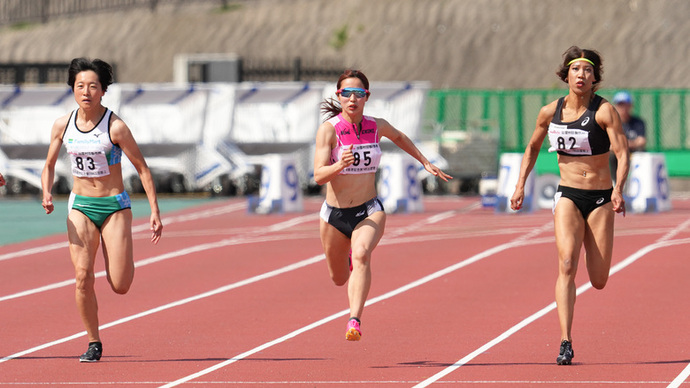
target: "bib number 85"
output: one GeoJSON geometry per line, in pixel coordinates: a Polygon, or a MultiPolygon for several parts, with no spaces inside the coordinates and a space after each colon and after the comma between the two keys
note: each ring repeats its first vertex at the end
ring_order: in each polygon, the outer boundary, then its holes
{"type": "MultiPolygon", "coordinates": [[[[371,163],[370,151],[365,151],[362,153],[364,160],[364,166],[369,166],[371,163]]],[[[353,166],[359,166],[362,156],[360,156],[359,152],[353,152],[354,159],[353,166]]]]}

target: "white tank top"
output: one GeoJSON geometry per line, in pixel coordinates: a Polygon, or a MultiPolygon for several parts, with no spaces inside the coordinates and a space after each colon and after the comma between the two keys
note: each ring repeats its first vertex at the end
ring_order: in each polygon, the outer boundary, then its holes
{"type": "Polygon", "coordinates": [[[109,131],[112,111],[106,108],[105,112],[98,123],[94,128],[87,131],[83,131],[76,126],[77,110],[73,111],[70,117],[62,138],[71,160],[72,174],[77,177],[93,178],[106,176],[110,174],[109,166],[120,163],[121,159],[122,151],[120,147],[112,143],[109,131]]]}

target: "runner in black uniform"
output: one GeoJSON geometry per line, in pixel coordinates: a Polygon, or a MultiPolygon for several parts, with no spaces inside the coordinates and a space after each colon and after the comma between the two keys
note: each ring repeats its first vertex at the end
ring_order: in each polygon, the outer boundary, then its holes
{"type": "Polygon", "coordinates": [[[561,344],[557,362],[560,366],[570,364],[574,356],[571,333],[576,293],[575,278],[581,249],[584,244],[586,264],[591,284],[597,289],[603,289],[607,283],[613,250],[613,230],[615,213],[626,212],[622,193],[629,169],[629,151],[618,113],[610,103],[594,93],[601,82],[602,65],[601,56],[595,51],[572,46],[563,55],[563,61],[556,74],[569,86],[568,95],[542,107],[538,115],[536,127],[527,147],[522,162],[520,176],[511,200],[511,209],[518,210],[522,206],[526,179],[534,166],[544,140],[548,135],[550,144],[549,151],[558,153],[558,161],[561,179],[554,201],[553,211],[556,242],[559,262],[559,271],[555,290],[561,335],[561,344]],[[612,178],[609,166],[609,149],[615,154],[619,165],[615,187],[612,187],[612,178]]]}

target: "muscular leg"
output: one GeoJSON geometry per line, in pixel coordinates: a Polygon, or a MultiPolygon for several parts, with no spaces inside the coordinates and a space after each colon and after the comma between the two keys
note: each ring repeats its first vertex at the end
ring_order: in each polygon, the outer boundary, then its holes
{"type": "Polygon", "coordinates": [[[555,293],[562,340],[572,341],[571,333],[576,295],[575,279],[582,244],[584,236],[584,221],[581,214],[572,201],[566,198],[561,198],[558,202],[555,211],[554,219],[556,242],[558,252],[559,266],[558,276],[555,289],[555,293]]]}
{"type": "Polygon", "coordinates": [[[352,239],[352,255],[353,269],[348,286],[348,293],[350,305],[350,316],[360,318],[367,298],[371,283],[371,267],[370,265],[372,252],[379,242],[382,237],[385,228],[386,216],[385,212],[380,211],[373,214],[356,226],[352,239]]]}
{"type": "Polygon", "coordinates": [[[113,291],[119,294],[123,294],[127,293],[132,283],[134,275],[133,250],[131,226],[132,224],[132,214],[131,209],[124,209],[110,215],[102,225],[101,230],[102,247],[105,260],[107,277],[113,291]]]}
{"type": "Polygon", "coordinates": [[[320,235],[323,248],[326,256],[326,260],[331,278],[337,286],[342,286],[348,281],[350,274],[348,262],[348,257],[351,246],[351,240],[334,227],[321,219],[320,222],[320,235]]]}
{"type": "Polygon", "coordinates": [[[584,245],[586,253],[586,263],[590,281],[593,287],[597,289],[603,289],[607,283],[612,259],[614,232],[614,222],[615,214],[612,209],[612,204],[608,203],[591,212],[588,218],[586,225],[584,239],[584,245]]]}
{"type": "Polygon", "coordinates": [[[67,226],[70,253],[75,272],[76,288],[75,295],[77,307],[87,332],[89,342],[95,342],[100,341],[98,327],[98,306],[94,288],[95,282],[94,267],[99,241],[99,229],[84,214],[73,209],[68,215],[67,226]]]}

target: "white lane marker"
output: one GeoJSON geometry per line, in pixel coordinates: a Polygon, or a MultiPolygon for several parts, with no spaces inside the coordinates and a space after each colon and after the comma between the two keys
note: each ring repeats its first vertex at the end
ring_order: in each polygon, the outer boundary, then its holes
{"type": "MultiPolygon", "coordinates": [[[[206,292],[198,295],[183,299],[114,321],[103,325],[99,326],[101,330],[121,324],[139,318],[147,316],[152,314],[211,296],[243,286],[303,267],[320,261],[325,259],[325,255],[322,254],[305,260],[259,275],[206,292]]],[[[0,359],[0,363],[4,362],[56,345],[84,336],[87,333],[85,331],[25,350],[0,359]]],[[[292,226],[300,222],[318,216],[315,214],[310,214],[276,224],[267,228],[273,231],[292,226]]]]}
{"type": "MultiPolygon", "coordinates": [[[[162,220],[164,226],[180,222],[191,221],[220,215],[247,208],[245,203],[236,203],[215,208],[184,215],[169,217],[164,217],[162,220]]],[[[8,253],[0,255],[0,261],[37,254],[68,247],[68,243],[66,241],[55,243],[8,253]]],[[[132,233],[136,233],[148,230],[151,226],[147,223],[132,226],[132,233]]]]}
{"type": "MultiPolygon", "coordinates": [[[[261,235],[287,229],[300,223],[316,219],[317,214],[309,214],[271,225],[260,231],[249,232],[242,236],[225,239],[215,242],[202,244],[178,250],[141,260],[135,262],[135,267],[138,268],[162,261],[187,255],[206,250],[219,248],[234,245],[275,240],[274,236],[257,237],[261,235]]],[[[0,297],[0,302],[31,295],[75,284],[75,279],[66,280],[0,297]]],[[[94,274],[96,278],[101,278],[106,276],[106,271],[101,271],[94,274]]]]}
{"type": "MultiPolygon", "coordinates": [[[[478,356],[485,352],[556,308],[556,303],[555,301],[548,305],[507,330],[495,338],[456,362],[452,365],[439,372],[418,384],[414,387],[426,387],[442,378],[471,361],[478,356]]],[[[669,240],[683,230],[690,224],[690,220],[687,220],[653,243],[644,247],[612,267],[610,271],[609,277],[625,268],[640,258],[652,251],[657,249],[674,245],[690,244],[690,239],[669,240]]],[[[579,295],[591,288],[591,284],[589,282],[577,288],[576,294],[579,295]]]]}
{"type": "MultiPolygon", "coordinates": [[[[499,245],[446,268],[436,272],[377,297],[368,300],[364,305],[369,306],[378,302],[388,299],[429,282],[447,274],[507,249],[519,246],[534,244],[534,237],[551,227],[551,222],[543,226],[534,230],[530,233],[517,238],[510,242],[499,245]]],[[[200,371],[177,380],[161,386],[161,388],[173,387],[185,383],[234,363],[268,348],[286,341],[308,331],[348,314],[350,309],[345,309],[287,334],[272,341],[263,344],[255,348],[200,371]]]]}

